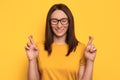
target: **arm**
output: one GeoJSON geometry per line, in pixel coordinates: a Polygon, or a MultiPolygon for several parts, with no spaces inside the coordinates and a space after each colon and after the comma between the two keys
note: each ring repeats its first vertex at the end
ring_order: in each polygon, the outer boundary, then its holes
{"type": "Polygon", "coordinates": [[[36,59],[34,60],[29,61],[28,70],[28,80],[39,80],[39,76],[40,78],[38,69],[37,64],[37,60],[36,59]]]}
{"type": "Polygon", "coordinates": [[[92,62],[87,61],[86,63],[86,67],[84,71],[84,75],[83,75],[82,79],[79,80],[92,80],[93,68],[94,63],[92,62]]]}
{"type": "Polygon", "coordinates": [[[80,66],[79,75],[79,79],[77,80],[81,80],[83,76],[85,70],[85,66],[80,66]]]}
{"type": "Polygon", "coordinates": [[[84,56],[85,54],[86,64],[84,68],[82,68],[84,67],[80,68],[79,74],[80,72],[81,76],[79,79],[80,80],[92,80],[93,69],[94,63],[95,58],[97,49],[95,47],[92,43],[93,39],[92,37],[89,37],[89,40],[87,46],[85,50],[85,52],[84,56]],[[81,72],[81,70],[82,70],[82,71],[81,72]]]}
{"type": "Polygon", "coordinates": [[[28,58],[29,63],[28,64],[28,80],[39,80],[40,78],[38,67],[38,66],[37,62],[38,64],[37,59],[39,53],[38,49],[34,42],[31,35],[30,37],[29,37],[30,42],[26,44],[28,45],[25,46],[26,53],[28,58]]]}

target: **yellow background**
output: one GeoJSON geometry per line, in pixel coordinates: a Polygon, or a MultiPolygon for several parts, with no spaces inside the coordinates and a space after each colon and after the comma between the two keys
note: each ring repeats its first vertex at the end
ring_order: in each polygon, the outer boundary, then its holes
{"type": "Polygon", "coordinates": [[[96,58],[94,67],[93,80],[120,80],[120,46],[120,2],[116,0],[0,0],[0,80],[27,80],[27,69],[28,63],[24,47],[28,41],[28,37],[31,33],[33,35],[35,43],[36,42],[45,40],[44,39],[45,21],[48,9],[55,3],[65,3],[71,10],[74,16],[75,20],[75,32],[78,39],[79,40],[84,43],[87,44],[88,38],[91,34],[94,38],[94,43],[98,50],[96,58]]]}

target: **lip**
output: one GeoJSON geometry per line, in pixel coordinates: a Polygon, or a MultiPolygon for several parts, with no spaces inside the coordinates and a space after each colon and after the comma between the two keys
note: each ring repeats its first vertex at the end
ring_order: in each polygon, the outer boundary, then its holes
{"type": "Polygon", "coordinates": [[[62,30],[54,29],[57,31],[55,32],[62,33],[63,32],[63,28],[62,30]]]}

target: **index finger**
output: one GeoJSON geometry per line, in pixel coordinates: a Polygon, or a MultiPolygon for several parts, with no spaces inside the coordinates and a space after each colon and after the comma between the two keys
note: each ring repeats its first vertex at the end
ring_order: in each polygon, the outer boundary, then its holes
{"type": "Polygon", "coordinates": [[[92,44],[93,38],[92,36],[89,36],[89,40],[87,45],[92,44]]]}
{"type": "Polygon", "coordinates": [[[34,44],[34,41],[32,35],[29,36],[30,43],[34,44]]]}

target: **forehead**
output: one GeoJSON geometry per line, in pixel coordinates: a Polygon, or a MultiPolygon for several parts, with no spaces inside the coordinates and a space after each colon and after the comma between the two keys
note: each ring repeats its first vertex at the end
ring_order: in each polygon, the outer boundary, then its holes
{"type": "Polygon", "coordinates": [[[61,10],[56,10],[51,14],[51,18],[61,19],[64,18],[68,18],[66,14],[61,10]]]}

